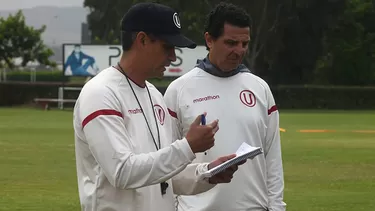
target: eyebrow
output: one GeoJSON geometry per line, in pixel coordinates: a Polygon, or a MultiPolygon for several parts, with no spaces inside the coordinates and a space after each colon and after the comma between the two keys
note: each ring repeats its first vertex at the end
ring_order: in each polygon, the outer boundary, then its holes
{"type": "Polygon", "coordinates": [[[249,39],[241,41],[231,38],[227,38],[223,40],[227,41],[238,42],[248,42],[251,40],[249,39]]]}
{"type": "Polygon", "coordinates": [[[228,44],[239,44],[237,43],[248,44],[250,41],[250,39],[242,41],[235,40],[230,38],[226,39],[224,39],[224,42],[228,44]]]}

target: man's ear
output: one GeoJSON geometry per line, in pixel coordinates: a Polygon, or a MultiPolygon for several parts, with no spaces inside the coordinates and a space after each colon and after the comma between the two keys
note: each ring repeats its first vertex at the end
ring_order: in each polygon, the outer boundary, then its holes
{"type": "Polygon", "coordinates": [[[145,45],[147,41],[147,35],[143,32],[139,32],[136,37],[137,43],[138,41],[141,45],[145,45]]]}
{"type": "Polygon", "coordinates": [[[213,38],[208,32],[205,32],[204,36],[205,38],[206,43],[208,47],[208,48],[212,48],[214,39],[213,38]]]}

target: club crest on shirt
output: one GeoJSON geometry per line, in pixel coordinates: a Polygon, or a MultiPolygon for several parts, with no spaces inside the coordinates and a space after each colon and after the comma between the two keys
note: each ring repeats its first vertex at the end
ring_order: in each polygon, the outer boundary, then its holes
{"type": "Polygon", "coordinates": [[[157,104],[155,104],[154,107],[154,111],[156,116],[158,120],[161,125],[164,125],[165,117],[166,113],[165,115],[165,111],[162,106],[161,106],[157,104]]]}
{"type": "Polygon", "coordinates": [[[242,92],[241,90],[239,97],[241,102],[245,105],[249,107],[254,107],[256,104],[256,98],[254,94],[254,93],[249,90],[243,90],[242,92]]]}

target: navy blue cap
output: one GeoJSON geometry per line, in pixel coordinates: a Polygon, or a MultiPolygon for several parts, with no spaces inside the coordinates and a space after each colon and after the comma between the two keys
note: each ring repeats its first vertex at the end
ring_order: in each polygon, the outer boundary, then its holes
{"type": "Polygon", "coordinates": [[[170,7],[161,4],[153,3],[138,3],[131,7],[128,11],[124,16],[121,22],[121,30],[128,32],[138,32],[142,31],[146,33],[149,33],[164,41],[173,46],[180,47],[195,48],[197,45],[193,41],[181,34],[181,25],[180,20],[178,14],[175,10],[170,7]]]}

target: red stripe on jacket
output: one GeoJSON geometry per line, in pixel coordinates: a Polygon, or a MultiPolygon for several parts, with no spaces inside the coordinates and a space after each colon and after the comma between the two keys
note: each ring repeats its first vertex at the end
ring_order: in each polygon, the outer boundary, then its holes
{"type": "Polygon", "coordinates": [[[177,115],[176,112],[173,111],[168,108],[168,111],[171,116],[177,119],[177,115]]]}
{"type": "Polygon", "coordinates": [[[115,115],[121,117],[123,117],[123,114],[120,112],[115,110],[109,109],[101,109],[103,110],[98,110],[92,113],[85,118],[82,123],[82,128],[83,128],[92,120],[99,116],[104,115],[115,115]]]}
{"type": "Polygon", "coordinates": [[[277,106],[275,105],[271,107],[268,111],[268,115],[269,115],[274,112],[278,110],[277,106]]]}

